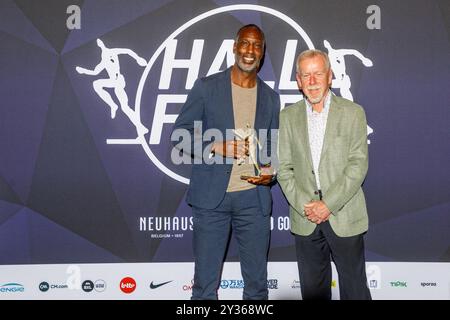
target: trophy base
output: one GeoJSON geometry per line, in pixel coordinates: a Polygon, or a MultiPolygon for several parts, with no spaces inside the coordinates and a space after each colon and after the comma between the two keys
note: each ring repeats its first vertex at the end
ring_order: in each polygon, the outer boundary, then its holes
{"type": "Polygon", "coordinates": [[[242,175],[241,174],[240,179],[245,180],[249,180],[247,179],[253,178],[257,179],[261,177],[259,176],[254,176],[246,175],[242,175]]]}

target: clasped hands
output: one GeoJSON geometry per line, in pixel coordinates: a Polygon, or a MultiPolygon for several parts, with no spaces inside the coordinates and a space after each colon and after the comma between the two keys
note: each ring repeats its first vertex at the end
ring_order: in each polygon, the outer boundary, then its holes
{"type": "Polygon", "coordinates": [[[308,220],[314,223],[319,224],[328,220],[331,214],[330,210],[328,208],[324,202],[320,200],[313,200],[304,205],[304,212],[308,220]]]}
{"type": "MultiPolygon", "coordinates": [[[[241,159],[245,160],[249,155],[249,141],[247,137],[245,140],[230,140],[218,142],[214,142],[212,147],[211,152],[227,157],[237,159],[241,159]]],[[[258,185],[269,185],[272,181],[273,176],[271,167],[262,167],[260,176],[248,178],[246,181],[253,184],[258,185]]]]}

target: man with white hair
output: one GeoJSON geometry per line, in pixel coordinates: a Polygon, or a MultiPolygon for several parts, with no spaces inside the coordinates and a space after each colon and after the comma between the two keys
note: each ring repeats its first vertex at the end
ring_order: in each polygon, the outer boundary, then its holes
{"type": "Polygon", "coordinates": [[[340,299],[372,299],[366,281],[363,235],[368,229],[368,216],[363,192],[361,187],[368,169],[368,151],[366,133],[366,118],[363,108],[349,100],[335,96],[330,90],[332,79],[332,73],[328,56],[320,50],[308,50],[301,53],[297,60],[297,84],[304,94],[305,99],[285,108],[280,114],[278,180],[290,205],[291,230],[295,237],[297,260],[303,299],[331,299],[331,288],[332,276],[331,259],[335,263],[339,278],[340,299]]]}

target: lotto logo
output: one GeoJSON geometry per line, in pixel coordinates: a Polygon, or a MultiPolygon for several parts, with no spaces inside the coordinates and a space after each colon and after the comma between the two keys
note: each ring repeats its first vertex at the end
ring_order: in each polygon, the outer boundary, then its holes
{"type": "Polygon", "coordinates": [[[129,277],[125,277],[127,278],[123,278],[120,283],[120,288],[124,293],[129,294],[133,292],[136,288],[136,282],[133,278],[129,277]]]}

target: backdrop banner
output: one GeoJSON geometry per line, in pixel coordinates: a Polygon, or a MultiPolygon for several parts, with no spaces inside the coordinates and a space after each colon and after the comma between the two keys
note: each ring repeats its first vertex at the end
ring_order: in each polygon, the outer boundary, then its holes
{"type": "MultiPolygon", "coordinates": [[[[363,0],[279,1],[185,0],[117,1],[95,0],[0,0],[0,266],[0,294],[19,296],[28,292],[10,284],[24,285],[29,279],[5,270],[48,266],[46,280],[38,277],[29,284],[38,295],[41,282],[59,285],[70,280],[51,279],[51,268],[102,264],[114,273],[118,266],[142,263],[138,273],[162,267],[161,282],[176,281],[170,269],[189,264],[176,285],[178,290],[192,279],[192,212],[185,200],[192,165],[173,163],[170,136],[173,124],[196,79],[223,70],[234,63],[233,44],[237,29],[248,23],[258,24],[266,34],[266,53],[259,76],[281,95],[281,109],[303,98],[295,80],[295,59],[299,52],[309,48],[318,48],[328,53],[334,75],[332,89],[334,93],[361,105],[366,112],[368,124],[369,170],[363,186],[367,202],[370,225],[365,239],[368,274],[372,289],[387,287],[394,291],[408,282],[398,272],[411,264],[418,291],[405,284],[402,294],[377,295],[381,298],[421,298],[427,290],[438,290],[434,298],[450,298],[450,91],[447,87],[450,82],[450,4],[447,0],[369,1],[363,0]],[[391,276],[378,278],[369,276],[382,273],[384,267],[391,276]]],[[[290,230],[288,206],[279,186],[272,187],[273,201],[271,244],[269,255],[274,280],[281,280],[283,263],[287,263],[286,285],[297,286],[294,240],[290,230]]],[[[239,260],[236,242],[232,236],[227,257],[230,266],[239,260]]],[[[119,283],[115,283],[113,295],[120,294],[119,283]]],[[[298,290],[288,298],[296,299],[301,296],[298,290]]],[[[127,275],[125,271],[116,276],[122,279],[127,275]]],[[[278,300],[286,296],[271,293],[278,300]]],[[[237,271],[230,279],[239,280],[237,271]]]]}

